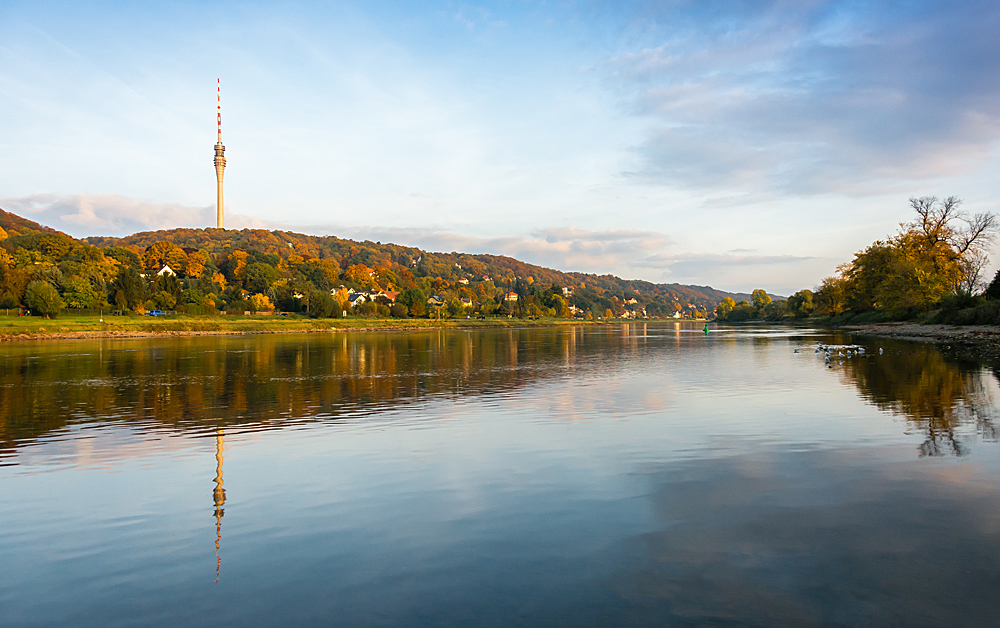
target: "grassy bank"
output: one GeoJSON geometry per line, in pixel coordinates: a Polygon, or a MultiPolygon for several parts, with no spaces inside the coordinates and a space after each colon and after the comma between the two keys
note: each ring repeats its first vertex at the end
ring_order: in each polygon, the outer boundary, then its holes
{"type": "Polygon", "coordinates": [[[394,330],[430,328],[470,328],[546,326],[582,323],[574,320],[545,318],[536,320],[500,318],[474,319],[392,319],[357,317],[337,319],[311,319],[296,315],[285,317],[263,315],[249,316],[209,316],[181,315],[154,317],[132,316],[107,316],[89,315],[67,315],[52,319],[0,315],[0,340],[49,338],[118,337],[162,335],[273,333],[366,330],[394,330]]]}

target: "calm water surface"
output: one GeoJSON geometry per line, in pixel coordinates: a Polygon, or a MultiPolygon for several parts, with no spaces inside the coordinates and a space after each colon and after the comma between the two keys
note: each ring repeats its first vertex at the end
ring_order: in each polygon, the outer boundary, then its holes
{"type": "Polygon", "coordinates": [[[1000,389],[991,366],[959,359],[931,346],[869,339],[865,356],[834,356],[829,366],[815,344],[851,342],[823,331],[775,329],[702,330],[681,324],[636,324],[609,327],[197,338],[147,341],[86,340],[0,346],[0,626],[264,625],[413,626],[704,626],[996,626],[1000,585],[1000,449],[996,443],[1000,389]]]}

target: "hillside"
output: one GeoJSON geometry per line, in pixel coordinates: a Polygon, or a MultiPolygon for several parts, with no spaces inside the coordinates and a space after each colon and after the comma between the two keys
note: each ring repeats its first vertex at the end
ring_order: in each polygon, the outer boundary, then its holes
{"type": "MultiPolygon", "coordinates": [[[[255,293],[267,294],[281,308],[295,311],[292,297],[343,285],[360,290],[421,290],[425,295],[440,294],[447,300],[464,299],[503,305],[502,295],[512,290],[521,297],[516,313],[524,313],[532,303],[544,313],[567,306],[602,314],[609,308],[616,314],[645,309],[648,316],[670,316],[676,311],[711,311],[722,298],[746,299],[749,295],[728,293],[705,286],[660,284],[605,275],[563,272],[496,255],[429,252],[407,246],[267,230],[174,229],[140,233],[122,238],[96,236],[80,240],[0,209],[0,225],[8,234],[2,243],[11,271],[4,276],[3,294],[20,300],[18,293],[39,272],[38,265],[53,269],[45,279],[65,294],[72,279],[87,278],[96,294],[92,300],[114,303],[117,289],[111,286],[124,266],[146,276],[167,264],[177,273],[180,288],[169,286],[177,304],[204,305],[207,299],[220,308],[255,293]],[[31,278],[20,271],[31,265],[31,278]]],[[[148,297],[160,292],[151,285],[148,297]]]]}
{"type": "Polygon", "coordinates": [[[466,278],[471,284],[489,276],[497,286],[513,288],[518,278],[575,289],[593,290],[600,294],[660,296],[666,304],[684,307],[689,303],[702,308],[713,308],[722,299],[728,296],[738,300],[750,298],[748,294],[734,294],[708,287],[677,284],[657,284],[640,280],[626,280],[615,276],[560,271],[531,264],[508,257],[492,255],[430,252],[411,247],[367,241],[361,242],[329,236],[314,236],[285,231],[196,229],[176,229],[139,233],[123,238],[91,237],[86,240],[97,247],[134,247],[145,250],[158,241],[166,240],[182,248],[205,251],[216,256],[235,250],[255,250],[284,257],[295,254],[307,259],[329,259],[345,270],[354,264],[410,271],[416,277],[431,277],[453,282],[466,278]]]}

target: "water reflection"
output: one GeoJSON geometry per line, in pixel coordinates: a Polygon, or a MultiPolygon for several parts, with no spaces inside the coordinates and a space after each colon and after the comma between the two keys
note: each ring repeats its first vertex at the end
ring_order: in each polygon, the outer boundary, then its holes
{"type": "Polygon", "coordinates": [[[0,361],[0,457],[46,434],[58,433],[71,425],[97,421],[103,423],[122,422],[149,430],[166,429],[212,433],[216,425],[264,428],[306,421],[334,421],[413,400],[445,395],[497,394],[580,368],[610,368],[639,348],[635,343],[616,333],[591,333],[583,344],[581,328],[397,334],[360,334],[211,338],[146,341],[110,341],[7,345],[0,361]],[[584,355],[577,355],[579,347],[585,347],[584,355]]]}
{"type": "Polygon", "coordinates": [[[996,383],[982,364],[943,355],[935,345],[881,342],[883,352],[870,351],[866,355],[849,357],[839,366],[847,380],[857,387],[863,397],[881,409],[906,418],[913,427],[925,434],[926,438],[919,448],[921,456],[963,455],[969,452],[968,441],[975,438],[996,442],[998,437],[996,383]],[[965,427],[973,429],[975,434],[960,434],[965,427]]]}
{"type": "Polygon", "coordinates": [[[632,623],[639,625],[706,626],[995,626],[995,591],[1000,582],[995,557],[1000,550],[1000,538],[995,525],[1000,503],[992,470],[973,467],[932,467],[910,459],[897,474],[887,469],[884,452],[858,451],[794,452],[769,450],[720,460],[690,462],[648,470],[653,489],[649,497],[658,524],[649,532],[629,539],[621,553],[623,564],[613,584],[618,595],[641,613],[632,623]]]}
{"type": "MultiPolygon", "coordinates": [[[[611,376],[624,370],[672,369],[693,361],[738,359],[739,354],[721,350],[751,351],[756,368],[774,369],[774,351],[817,333],[811,330],[771,328],[715,329],[707,336],[690,324],[630,324],[585,328],[421,332],[406,334],[359,334],[189,338],[145,341],[87,341],[6,345],[0,359],[0,464],[11,464],[16,451],[46,436],[73,438],[66,430],[81,425],[127,425],[143,432],[186,432],[208,436],[228,427],[241,431],[274,428],[307,422],[337,422],[432,398],[502,395],[555,378],[573,377],[588,372],[611,376]]],[[[996,387],[979,364],[943,355],[935,346],[885,342],[874,343],[867,355],[835,361],[834,368],[869,401],[884,410],[907,418],[913,428],[927,434],[919,452],[925,456],[967,453],[970,439],[998,440],[996,387]],[[876,345],[888,348],[878,355],[876,345]]],[[[578,404],[561,402],[569,418],[576,416],[578,404]]],[[[844,336],[817,336],[844,343],[844,336]]],[[[662,391],[643,391],[647,399],[662,391]]]]}
{"type": "Polygon", "coordinates": [[[223,506],[225,505],[226,495],[223,483],[223,461],[224,439],[224,428],[217,428],[216,445],[216,476],[214,480],[215,486],[213,493],[213,498],[215,506],[214,515],[216,519],[216,538],[215,543],[216,559],[216,575],[215,582],[218,583],[221,567],[221,562],[220,547],[222,536],[222,518],[224,514],[223,506]]]}

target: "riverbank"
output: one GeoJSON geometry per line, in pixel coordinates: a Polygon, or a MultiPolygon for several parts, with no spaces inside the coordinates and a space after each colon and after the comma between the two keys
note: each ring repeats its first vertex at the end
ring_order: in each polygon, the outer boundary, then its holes
{"type": "Polygon", "coordinates": [[[54,319],[10,316],[0,318],[0,342],[9,341],[96,338],[132,338],[184,336],[367,331],[412,331],[425,329],[494,328],[535,327],[565,325],[594,324],[571,319],[544,318],[536,320],[509,318],[465,319],[387,319],[354,317],[343,319],[311,319],[302,317],[250,316],[192,316],[183,315],[166,317],[127,317],[67,316],[54,319]]]}
{"type": "Polygon", "coordinates": [[[1000,351],[1000,326],[990,325],[970,325],[960,326],[936,324],[925,324],[906,322],[895,322],[891,323],[877,323],[841,326],[842,328],[859,335],[952,345],[959,345],[969,347],[980,347],[995,352],[1000,351]]]}

